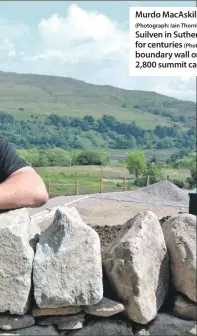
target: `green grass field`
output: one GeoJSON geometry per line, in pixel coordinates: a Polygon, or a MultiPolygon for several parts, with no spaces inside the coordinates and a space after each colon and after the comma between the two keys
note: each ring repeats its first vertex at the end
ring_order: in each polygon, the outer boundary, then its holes
{"type": "MultiPolygon", "coordinates": [[[[118,184],[110,181],[106,182],[101,180],[101,178],[97,175],[93,176],[82,174],[78,174],[78,176],[72,174],[61,172],[52,173],[48,172],[41,172],[40,174],[44,180],[48,188],[49,192],[51,196],[62,195],[84,194],[88,194],[104,192],[120,191],[123,190],[123,182],[118,183],[118,184]]],[[[128,187],[128,182],[127,185],[128,187]]]]}
{"type": "MultiPolygon", "coordinates": [[[[68,195],[75,194],[77,190],[79,194],[87,194],[103,192],[122,191],[124,186],[123,178],[127,179],[126,180],[126,189],[131,190],[135,188],[134,183],[134,176],[129,174],[127,169],[123,166],[108,166],[104,167],[96,166],[75,166],[71,167],[56,167],[40,168],[36,168],[37,171],[42,177],[49,188],[50,192],[50,195],[54,196],[59,195],[68,195]],[[103,177],[103,181],[101,183],[101,176],[103,177]]],[[[174,179],[182,181],[186,181],[186,179],[189,175],[189,169],[164,169],[163,171],[165,176],[169,175],[172,180],[174,179]]]]}
{"type": "MultiPolygon", "coordinates": [[[[169,149],[159,149],[161,150],[154,149],[148,150],[146,149],[142,149],[147,159],[150,158],[155,157],[157,161],[165,162],[169,159],[171,155],[177,151],[177,149],[175,148],[171,148],[169,149]]],[[[127,159],[128,155],[128,151],[124,149],[116,150],[118,149],[108,149],[108,153],[110,154],[110,158],[113,160],[123,160],[127,159]]],[[[140,151],[141,149],[139,148],[138,150],[140,151]]]]}

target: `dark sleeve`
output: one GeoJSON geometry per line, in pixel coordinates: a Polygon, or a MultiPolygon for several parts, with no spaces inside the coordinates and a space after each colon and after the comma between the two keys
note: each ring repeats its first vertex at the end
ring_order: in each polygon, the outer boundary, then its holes
{"type": "Polygon", "coordinates": [[[10,175],[19,169],[25,167],[29,166],[16,152],[14,148],[10,145],[9,145],[7,141],[4,137],[0,137],[0,180],[1,182],[8,178],[10,175]]]}

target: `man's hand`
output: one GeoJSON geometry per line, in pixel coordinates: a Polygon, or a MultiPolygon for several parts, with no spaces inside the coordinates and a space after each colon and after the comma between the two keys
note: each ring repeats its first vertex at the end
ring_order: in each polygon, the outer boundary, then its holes
{"type": "Polygon", "coordinates": [[[32,167],[25,167],[20,169],[19,169],[8,177],[7,180],[0,184],[0,209],[3,210],[20,208],[25,207],[38,207],[44,205],[48,200],[48,194],[44,183],[41,178],[32,167]]]}

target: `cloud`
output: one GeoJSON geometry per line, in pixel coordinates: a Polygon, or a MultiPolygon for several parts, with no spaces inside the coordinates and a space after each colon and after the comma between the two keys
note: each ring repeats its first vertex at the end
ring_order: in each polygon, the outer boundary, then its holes
{"type": "Polygon", "coordinates": [[[42,18],[38,24],[36,32],[22,24],[15,24],[0,20],[0,49],[1,69],[7,71],[15,71],[24,73],[28,73],[32,71],[39,74],[45,74],[71,77],[95,84],[111,85],[128,89],[155,91],[159,93],[182,99],[195,100],[196,94],[196,87],[195,78],[179,77],[130,77],[128,68],[129,52],[129,36],[128,27],[124,27],[98,11],[91,11],[85,10],[74,4],[69,7],[65,16],[61,16],[55,13],[49,17],[42,18]]]}
{"type": "Polygon", "coordinates": [[[54,13],[50,18],[41,20],[38,27],[39,33],[45,47],[45,50],[40,55],[40,59],[54,58],[59,58],[67,62],[74,63],[100,61],[107,59],[124,59],[125,56],[128,50],[128,39],[129,35],[127,31],[123,31],[119,28],[117,23],[112,21],[102,13],[87,11],[75,5],[71,5],[68,10],[68,13],[66,17],[61,17],[54,13]]]}
{"type": "Polygon", "coordinates": [[[195,101],[196,99],[196,78],[194,77],[188,77],[187,79],[183,77],[181,77],[176,79],[172,79],[167,83],[160,83],[154,84],[156,85],[152,87],[152,90],[165,95],[174,97],[185,100],[191,100],[195,101]]]}
{"type": "Polygon", "coordinates": [[[6,59],[12,57],[16,56],[16,52],[14,44],[8,39],[3,39],[1,44],[0,45],[0,60],[6,59]]]}
{"type": "Polygon", "coordinates": [[[22,54],[21,52],[17,53],[17,44],[23,42],[29,33],[29,27],[21,23],[10,23],[8,20],[4,19],[0,19],[0,58],[1,62],[6,60],[10,62],[15,59],[22,54]]]}

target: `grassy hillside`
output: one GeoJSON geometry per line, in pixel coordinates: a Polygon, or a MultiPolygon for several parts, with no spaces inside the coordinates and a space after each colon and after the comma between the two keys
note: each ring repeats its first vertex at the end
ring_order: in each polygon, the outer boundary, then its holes
{"type": "Polygon", "coordinates": [[[38,115],[38,118],[44,119],[52,113],[62,116],[84,117],[86,115],[91,115],[96,118],[100,118],[104,115],[113,115],[118,121],[129,122],[135,121],[138,126],[147,129],[152,129],[158,125],[167,126],[178,125],[182,128],[188,128],[192,126],[196,115],[196,104],[192,102],[182,101],[152,92],[124,90],[109,86],[101,86],[89,84],[82,81],[62,77],[35,75],[30,74],[26,75],[21,74],[0,72],[0,112],[7,112],[13,115],[17,119],[28,120],[32,115],[38,115]]]}

